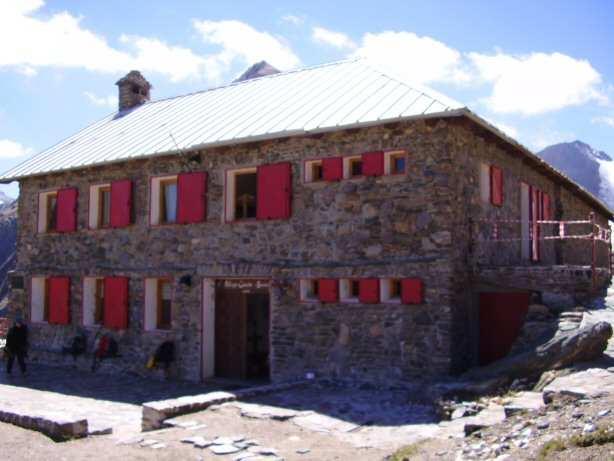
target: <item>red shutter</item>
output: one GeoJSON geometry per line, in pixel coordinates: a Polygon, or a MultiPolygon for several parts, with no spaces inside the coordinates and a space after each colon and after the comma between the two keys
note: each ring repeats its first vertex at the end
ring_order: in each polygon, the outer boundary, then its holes
{"type": "Polygon", "coordinates": [[[380,299],[380,283],[379,279],[360,279],[359,284],[359,302],[366,304],[372,304],[379,303],[380,299]]]}
{"type": "Polygon", "coordinates": [[[503,174],[501,169],[497,167],[490,165],[490,175],[491,197],[491,201],[492,205],[498,206],[502,206],[504,198],[503,193],[503,174]]]}
{"type": "Polygon", "coordinates": [[[545,193],[543,195],[543,219],[546,220],[552,220],[553,218],[553,212],[551,204],[551,200],[549,194],[545,193]]]}
{"type": "Polygon", "coordinates": [[[106,277],[104,280],[104,321],[105,327],[115,329],[126,329],[128,325],[128,278],[124,277],[106,277]]]}
{"type": "Polygon", "coordinates": [[[362,154],[362,172],[364,176],[380,176],[384,174],[384,151],[378,151],[376,152],[370,152],[362,154]]]}
{"type": "Polygon", "coordinates": [[[320,279],[318,284],[319,296],[320,301],[324,303],[334,303],[338,301],[339,297],[339,281],[336,279],[320,279]]]}
{"type": "Polygon", "coordinates": [[[194,173],[183,173],[178,176],[178,198],[177,221],[183,224],[203,222],[206,216],[206,185],[207,175],[203,172],[196,172],[194,173]]]}
{"type": "Polygon", "coordinates": [[[118,228],[125,227],[131,224],[132,216],[132,181],[128,180],[123,180],[121,181],[116,181],[111,183],[110,225],[114,228],[118,228]]]}
{"type": "Polygon", "coordinates": [[[290,218],[291,212],[291,163],[279,163],[277,164],[263,165],[258,167],[257,174],[257,219],[261,220],[274,219],[286,219],[290,218]]]}
{"type": "Polygon", "coordinates": [[[323,175],[324,181],[340,181],[343,177],[343,157],[333,157],[331,158],[324,158],[322,161],[323,175]]]}
{"type": "Polygon", "coordinates": [[[536,262],[540,260],[540,244],[541,230],[540,225],[536,222],[542,219],[542,205],[541,201],[542,197],[542,192],[537,188],[530,186],[530,196],[531,200],[530,209],[532,226],[531,227],[531,253],[532,261],[536,262]]]}
{"type": "Polygon", "coordinates": [[[78,190],[75,188],[66,188],[58,191],[57,200],[57,232],[72,232],[76,230],[77,226],[77,204],[78,190]]]}
{"type": "Polygon", "coordinates": [[[51,324],[59,324],[66,325],[70,323],[70,279],[67,277],[52,277],[47,279],[48,287],[49,318],[48,321],[51,324]]]}
{"type": "Polygon", "coordinates": [[[404,304],[421,304],[423,301],[423,284],[422,280],[415,278],[410,278],[401,280],[401,299],[404,304]]]}

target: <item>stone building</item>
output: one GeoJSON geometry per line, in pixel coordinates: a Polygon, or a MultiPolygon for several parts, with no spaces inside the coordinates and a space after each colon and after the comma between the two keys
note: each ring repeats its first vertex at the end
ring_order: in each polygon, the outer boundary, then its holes
{"type": "MultiPolygon", "coordinates": [[[[63,361],[60,351],[79,331],[87,332],[90,352],[96,335],[103,331],[117,340],[120,355],[103,365],[110,369],[145,373],[148,358],[162,341],[174,341],[178,356],[171,370],[175,378],[196,381],[213,377],[282,380],[306,376],[369,380],[405,380],[445,375],[495,359],[508,351],[532,299],[568,304],[609,283],[609,234],[604,230],[613,213],[600,201],[465,107],[433,91],[416,88],[356,60],[255,78],[176,98],[149,102],[150,84],[135,70],[119,81],[120,110],[28,160],[0,177],[0,182],[20,181],[17,269],[12,277],[11,309],[22,310],[31,322],[32,358],[53,362],[63,361]],[[559,226],[558,221],[583,221],[559,226]]],[[[78,359],[78,366],[89,366],[89,360],[78,359]]]]}

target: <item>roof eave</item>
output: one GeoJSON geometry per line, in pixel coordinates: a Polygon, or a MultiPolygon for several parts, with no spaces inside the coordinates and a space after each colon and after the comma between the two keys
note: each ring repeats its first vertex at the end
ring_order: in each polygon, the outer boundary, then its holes
{"type": "Polygon", "coordinates": [[[160,157],[179,154],[184,154],[200,150],[226,146],[246,144],[256,142],[288,138],[298,136],[307,136],[351,129],[363,128],[385,124],[423,119],[459,116],[464,113],[462,109],[453,109],[445,111],[401,117],[395,117],[364,122],[359,122],[351,124],[337,125],[309,130],[291,130],[241,138],[231,139],[217,142],[196,144],[184,149],[175,149],[126,158],[118,159],[106,162],[99,162],[86,165],[31,174],[5,177],[0,177],[0,184],[5,184],[23,179],[86,169],[93,167],[122,163],[133,160],[160,157]]]}
{"type": "Polygon", "coordinates": [[[465,116],[482,127],[519,150],[532,161],[569,186],[574,189],[599,208],[606,214],[609,219],[614,218],[614,212],[604,203],[580,185],[545,161],[526,147],[484,119],[467,108],[464,108],[459,111],[465,116]]]}

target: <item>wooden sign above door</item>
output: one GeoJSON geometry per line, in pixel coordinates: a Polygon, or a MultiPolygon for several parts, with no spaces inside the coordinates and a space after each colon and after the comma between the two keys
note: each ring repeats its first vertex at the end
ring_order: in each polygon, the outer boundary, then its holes
{"type": "Polygon", "coordinates": [[[253,279],[227,279],[223,280],[217,280],[217,287],[220,288],[234,290],[259,290],[268,289],[270,285],[270,281],[261,279],[257,280],[253,279]]]}

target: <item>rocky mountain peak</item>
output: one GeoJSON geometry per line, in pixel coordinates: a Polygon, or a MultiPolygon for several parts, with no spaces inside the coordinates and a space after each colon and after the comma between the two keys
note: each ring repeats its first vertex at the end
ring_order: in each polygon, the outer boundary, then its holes
{"type": "Polygon", "coordinates": [[[271,65],[267,62],[263,60],[250,66],[243,74],[237,78],[234,82],[239,82],[247,80],[261,77],[274,74],[280,73],[280,71],[271,65]]]}

